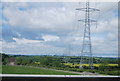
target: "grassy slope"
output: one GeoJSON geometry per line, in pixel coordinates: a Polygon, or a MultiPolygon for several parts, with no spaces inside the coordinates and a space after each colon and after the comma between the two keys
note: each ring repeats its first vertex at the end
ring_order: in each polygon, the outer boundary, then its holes
{"type": "Polygon", "coordinates": [[[47,75],[78,75],[76,74],[68,73],[55,71],[44,69],[32,67],[18,66],[11,66],[3,65],[2,68],[2,74],[34,74],[47,75]]]}

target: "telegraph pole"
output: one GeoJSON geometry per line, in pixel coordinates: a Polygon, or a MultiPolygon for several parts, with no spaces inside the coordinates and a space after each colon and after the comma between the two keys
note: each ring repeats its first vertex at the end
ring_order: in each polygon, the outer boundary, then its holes
{"type": "Polygon", "coordinates": [[[80,69],[83,69],[84,57],[87,56],[89,57],[89,65],[90,69],[94,69],[93,66],[93,59],[92,50],[91,37],[91,28],[90,30],[91,26],[92,21],[93,22],[98,22],[96,20],[92,20],[90,17],[90,12],[97,11],[101,11],[98,9],[88,7],[91,6],[89,4],[89,0],[87,0],[86,3],[86,8],[78,8],[75,10],[84,11],[85,13],[85,19],[81,20],[78,20],[78,22],[84,22],[84,27],[85,25],[84,31],[83,44],[82,45],[81,54],[80,65],[80,69]]]}

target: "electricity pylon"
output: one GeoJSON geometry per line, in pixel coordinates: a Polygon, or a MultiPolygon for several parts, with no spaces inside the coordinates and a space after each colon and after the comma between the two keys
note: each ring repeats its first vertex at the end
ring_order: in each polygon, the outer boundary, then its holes
{"type": "Polygon", "coordinates": [[[71,54],[71,48],[70,43],[67,48],[65,50],[63,54],[63,59],[65,63],[68,63],[70,59],[69,57],[71,54]]]}
{"type": "Polygon", "coordinates": [[[85,11],[85,19],[81,20],[77,20],[80,22],[84,22],[84,26],[85,26],[84,30],[84,34],[82,47],[81,54],[80,65],[80,69],[83,69],[84,57],[87,56],[89,57],[89,65],[90,69],[94,69],[93,66],[93,58],[92,51],[91,38],[91,34],[90,30],[91,32],[90,26],[91,28],[91,23],[94,22],[98,23],[96,22],[98,21],[90,19],[90,12],[97,11],[101,11],[99,9],[91,8],[89,6],[89,1],[87,0],[86,3],[86,8],[78,8],[75,10],[84,11],[85,11]]]}

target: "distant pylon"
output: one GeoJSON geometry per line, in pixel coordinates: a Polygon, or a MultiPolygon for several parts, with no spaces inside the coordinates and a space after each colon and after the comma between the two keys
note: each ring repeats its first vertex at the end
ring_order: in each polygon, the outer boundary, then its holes
{"type": "Polygon", "coordinates": [[[90,25],[91,27],[91,22],[98,22],[95,20],[90,19],[90,12],[97,11],[101,11],[99,9],[91,8],[89,6],[89,0],[87,0],[86,3],[86,8],[78,8],[75,10],[84,11],[85,11],[85,19],[82,20],[78,20],[80,23],[81,21],[84,22],[85,26],[84,24],[85,28],[84,29],[84,34],[82,47],[81,54],[80,65],[80,69],[83,69],[84,59],[85,56],[88,56],[89,58],[89,65],[90,69],[94,69],[93,66],[93,58],[92,51],[91,38],[91,34],[90,30],[91,32],[90,25]]]}
{"type": "Polygon", "coordinates": [[[69,57],[71,54],[71,45],[69,43],[68,46],[65,50],[63,54],[63,59],[65,63],[68,63],[70,59],[69,57]]]}

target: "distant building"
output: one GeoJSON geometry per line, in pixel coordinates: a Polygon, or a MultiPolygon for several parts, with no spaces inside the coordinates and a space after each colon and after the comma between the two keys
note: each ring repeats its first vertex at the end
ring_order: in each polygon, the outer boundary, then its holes
{"type": "Polygon", "coordinates": [[[16,65],[16,59],[13,57],[12,57],[8,59],[9,63],[8,65],[16,65]]]}

